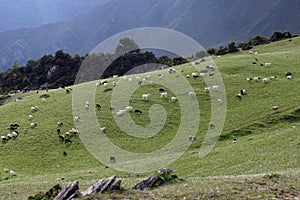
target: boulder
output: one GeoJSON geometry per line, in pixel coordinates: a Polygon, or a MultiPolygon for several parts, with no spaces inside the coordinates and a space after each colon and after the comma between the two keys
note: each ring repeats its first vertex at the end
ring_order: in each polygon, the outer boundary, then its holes
{"type": "Polygon", "coordinates": [[[60,192],[59,193],[54,199],[55,200],[70,200],[74,198],[75,196],[79,194],[79,181],[75,181],[73,182],[72,182],[60,192]]]}
{"type": "Polygon", "coordinates": [[[116,176],[112,176],[112,177],[105,179],[101,179],[93,185],[86,190],[82,192],[81,193],[82,196],[85,196],[98,193],[102,193],[109,192],[115,190],[119,190],[122,188],[120,187],[122,179],[117,179],[116,176]]]}
{"type": "Polygon", "coordinates": [[[159,170],[155,173],[150,176],[149,178],[145,179],[139,183],[134,186],[133,185],[133,189],[140,190],[144,190],[148,188],[152,188],[158,186],[175,179],[177,178],[177,176],[171,169],[165,168],[160,170],[159,170]]]}

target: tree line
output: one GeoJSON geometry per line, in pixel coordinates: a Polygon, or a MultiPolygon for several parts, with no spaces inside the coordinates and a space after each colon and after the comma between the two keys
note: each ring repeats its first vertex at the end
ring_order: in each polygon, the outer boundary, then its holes
{"type": "Polygon", "coordinates": [[[275,31],[268,37],[264,37],[260,35],[257,35],[252,38],[247,42],[243,42],[237,43],[233,41],[228,44],[229,45],[222,45],[218,47],[213,48],[209,48],[206,50],[196,52],[195,57],[196,59],[206,57],[204,56],[211,55],[224,55],[228,53],[232,53],[237,52],[241,49],[242,50],[249,50],[253,48],[253,46],[261,45],[285,39],[290,38],[297,36],[297,35],[291,36],[293,35],[289,32],[283,32],[275,31]]]}
{"type": "Polygon", "coordinates": [[[132,71],[131,73],[139,73],[161,69],[161,65],[172,66],[182,64],[187,62],[187,60],[178,56],[171,58],[167,56],[161,56],[157,58],[153,52],[147,51],[143,52],[133,40],[129,38],[122,38],[115,50],[115,53],[93,53],[82,56],[76,54],[73,56],[61,50],[56,51],[54,55],[49,54],[44,56],[37,60],[29,60],[25,66],[18,66],[15,61],[12,68],[4,72],[0,73],[0,94],[5,94],[9,92],[24,91],[42,89],[50,89],[72,85],[73,85],[79,70],[81,66],[89,66],[87,67],[82,67],[80,74],[83,75],[83,79],[88,81],[95,80],[102,78],[107,78],[116,75],[120,76],[132,71]],[[142,65],[142,67],[135,68],[142,65]]]}
{"type": "Polygon", "coordinates": [[[182,64],[188,62],[188,59],[196,59],[211,55],[222,55],[236,52],[240,50],[248,50],[255,46],[293,37],[290,32],[282,32],[274,31],[270,37],[266,38],[259,35],[252,38],[247,42],[243,42],[239,43],[231,42],[226,46],[221,46],[218,48],[210,48],[196,52],[192,57],[184,58],[179,56],[169,57],[165,55],[158,57],[151,51],[142,51],[132,38],[121,38],[116,48],[114,53],[93,53],[82,56],[76,54],[72,56],[62,50],[56,51],[54,55],[48,54],[36,60],[29,60],[25,66],[20,66],[14,61],[12,68],[4,72],[0,73],[0,94],[6,94],[12,91],[23,91],[41,89],[50,89],[73,85],[79,70],[81,66],[88,66],[87,68],[82,67],[80,74],[84,76],[78,78],[88,81],[111,77],[115,75],[121,76],[130,73],[141,73],[161,69],[162,65],[168,67],[182,64]]]}

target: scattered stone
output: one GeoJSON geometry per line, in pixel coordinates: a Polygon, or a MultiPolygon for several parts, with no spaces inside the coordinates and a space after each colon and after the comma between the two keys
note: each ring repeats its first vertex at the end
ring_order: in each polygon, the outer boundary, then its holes
{"type": "Polygon", "coordinates": [[[178,178],[176,174],[170,169],[166,168],[163,169],[159,170],[155,173],[150,176],[149,178],[145,179],[141,182],[132,187],[134,188],[132,189],[140,190],[144,190],[148,188],[152,188],[158,186],[175,179],[178,178]]]}
{"type": "Polygon", "coordinates": [[[122,179],[118,178],[115,177],[117,176],[112,176],[112,177],[105,179],[101,179],[93,185],[86,190],[82,192],[81,193],[82,196],[85,196],[98,193],[103,194],[101,193],[109,192],[115,190],[121,190],[121,183],[122,179]]]}
{"type": "Polygon", "coordinates": [[[68,200],[73,198],[79,194],[79,181],[73,181],[75,182],[71,182],[69,185],[59,192],[59,194],[53,199],[56,200],[68,200]]]}

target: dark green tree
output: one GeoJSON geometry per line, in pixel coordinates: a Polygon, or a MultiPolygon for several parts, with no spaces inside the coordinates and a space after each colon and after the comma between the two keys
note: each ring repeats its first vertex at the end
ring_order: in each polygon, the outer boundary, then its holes
{"type": "Polygon", "coordinates": [[[133,53],[139,53],[139,47],[135,42],[133,39],[129,38],[124,38],[120,39],[119,43],[116,48],[115,51],[116,56],[120,56],[125,54],[126,53],[133,51],[133,53]]]}

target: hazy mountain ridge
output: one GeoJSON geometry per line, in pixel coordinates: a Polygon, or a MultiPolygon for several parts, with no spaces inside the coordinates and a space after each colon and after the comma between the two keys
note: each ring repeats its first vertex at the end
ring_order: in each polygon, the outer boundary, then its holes
{"type": "Polygon", "coordinates": [[[98,6],[108,2],[110,0],[84,0],[86,1],[78,0],[27,0],[0,0],[1,7],[0,8],[0,32],[20,28],[31,28],[41,26],[46,24],[55,22],[68,20],[81,15],[98,6]]]}
{"type": "Polygon", "coordinates": [[[231,41],[244,41],[257,34],[270,35],[272,31],[276,30],[283,31],[289,31],[293,34],[300,33],[300,16],[296,10],[300,10],[300,5],[297,0],[289,0],[261,1],[257,0],[247,1],[232,0],[222,1],[214,0],[210,1],[198,0],[150,0],[146,1],[132,0],[111,0],[111,1],[92,10],[86,14],[66,22],[55,23],[32,29],[21,29],[0,33],[0,61],[1,71],[10,67],[12,62],[16,59],[19,64],[23,64],[29,59],[35,59],[45,54],[50,53],[52,54],[59,49],[61,49],[72,54],[77,53],[83,55],[87,53],[103,40],[115,34],[129,29],[147,26],[153,26],[171,28],[186,34],[196,40],[206,48],[214,45],[225,44],[231,41]]]}

